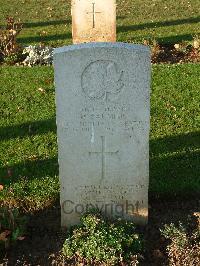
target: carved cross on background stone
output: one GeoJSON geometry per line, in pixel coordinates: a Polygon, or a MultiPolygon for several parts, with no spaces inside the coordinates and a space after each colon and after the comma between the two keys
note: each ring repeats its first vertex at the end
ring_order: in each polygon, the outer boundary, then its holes
{"type": "Polygon", "coordinates": [[[95,24],[96,20],[95,22],[96,14],[101,14],[102,12],[95,11],[95,3],[92,3],[92,10],[93,8],[92,12],[87,12],[87,14],[92,14],[93,16],[93,28],[95,28],[95,24]]]}
{"type": "Polygon", "coordinates": [[[72,0],[71,15],[72,13],[72,27],[73,43],[77,44],[77,43],[100,42],[116,42],[116,0],[72,0]]]}

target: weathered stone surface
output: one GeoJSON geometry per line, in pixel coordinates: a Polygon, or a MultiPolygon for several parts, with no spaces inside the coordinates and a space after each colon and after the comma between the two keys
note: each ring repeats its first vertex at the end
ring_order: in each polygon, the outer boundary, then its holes
{"type": "Polygon", "coordinates": [[[100,42],[116,42],[116,0],[72,0],[72,23],[73,43],[77,44],[77,43],[100,42]]]}
{"type": "Polygon", "coordinates": [[[140,45],[132,45],[120,43],[113,44],[109,43],[92,43],[88,44],[76,45],[55,49],[54,57],[56,89],[57,121],[59,153],[59,162],[61,190],[62,226],[72,225],[79,222],[80,215],[88,209],[98,208],[108,216],[119,216],[127,219],[131,219],[137,223],[143,224],[147,222],[148,214],[149,153],[150,105],[149,101],[150,83],[150,53],[147,47],[140,45]]]}

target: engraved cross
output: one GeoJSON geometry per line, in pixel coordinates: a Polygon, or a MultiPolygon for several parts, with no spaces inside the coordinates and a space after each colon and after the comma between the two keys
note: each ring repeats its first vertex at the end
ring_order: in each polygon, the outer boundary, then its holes
{"type": "Polygon", "coordinates": [[[92,14],[93,16],[93,28],[95,28],[95,22],[96,14],[99,14],[103,12],[99,12],[95,11],[95,3],[92,3],[92,8],[93,8],[92,12],[87,12],[87,14],[92,14]]]}
{"type": "Polygon", "coordinates": [[[106,141],[105,136],[101,136],[101,143],[102,141],[101,151],[93,152],[89,152],[89,155],[94,154],[101,154],[101,158],[102,170],[101,175],[102,179],[104,179],[106,174],[106,155],[109,155],[116,154],[120,151],[113,152],[109,151],[106,151],[106,141]]]}

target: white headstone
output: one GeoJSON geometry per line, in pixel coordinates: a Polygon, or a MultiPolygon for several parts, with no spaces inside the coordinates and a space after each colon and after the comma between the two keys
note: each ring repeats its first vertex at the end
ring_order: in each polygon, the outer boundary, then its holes
{"type": "Polygon", "coordinates": [[[54,61],[55,67],[56,95],[59,156],[59,170],[61,189],[62,226],[68,226],[78,223],[81,215],[89,209],[98,209],[108,216],[114,217],[119,216],[126,219],[130,219],[138,223],[143,224],[147,223],[148,213],[149,154],[150,102],[150,52],[148,47],[140,45],[132,45],[120,43],[113,44],[109,43],[92,43],[88,44],[76,45],[55,49],[54,61]]]}
{"type": "Polygon", "coordinates": [[[72,27],[73,43],[78,44],[76,43],[93,42],[116,42],[116,0],[72,0],[72,27]]]}

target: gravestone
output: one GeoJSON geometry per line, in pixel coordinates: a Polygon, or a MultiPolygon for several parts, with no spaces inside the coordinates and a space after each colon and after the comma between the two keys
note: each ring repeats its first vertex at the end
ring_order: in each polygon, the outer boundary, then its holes
{"type": "Polygon", "coordinates": [[[76,45],[55,49],[54,59],[55,71],[57,115],[57,126],[59,157],[59,170],[61,190],[62,226],[70,226],[78,223],[81,215],[92,209],[97,209],[109,217],[115,217],[119,216],[125,219],[130,219],[139,224],[146,224],[148,217],[148,194],[149,172],[149,149],[150,107],[149,99],[150,85],[150,52],[148,47],[141,45],[132,45],[120,43],[91,43],[87,44],[76,45]]]}
{"type": "Polygon", "coordinates": [[[72,0],[72,27],[73,43],[78,44],[76,43],[101,42],[116,42],[116,0],[72,0]]]}

